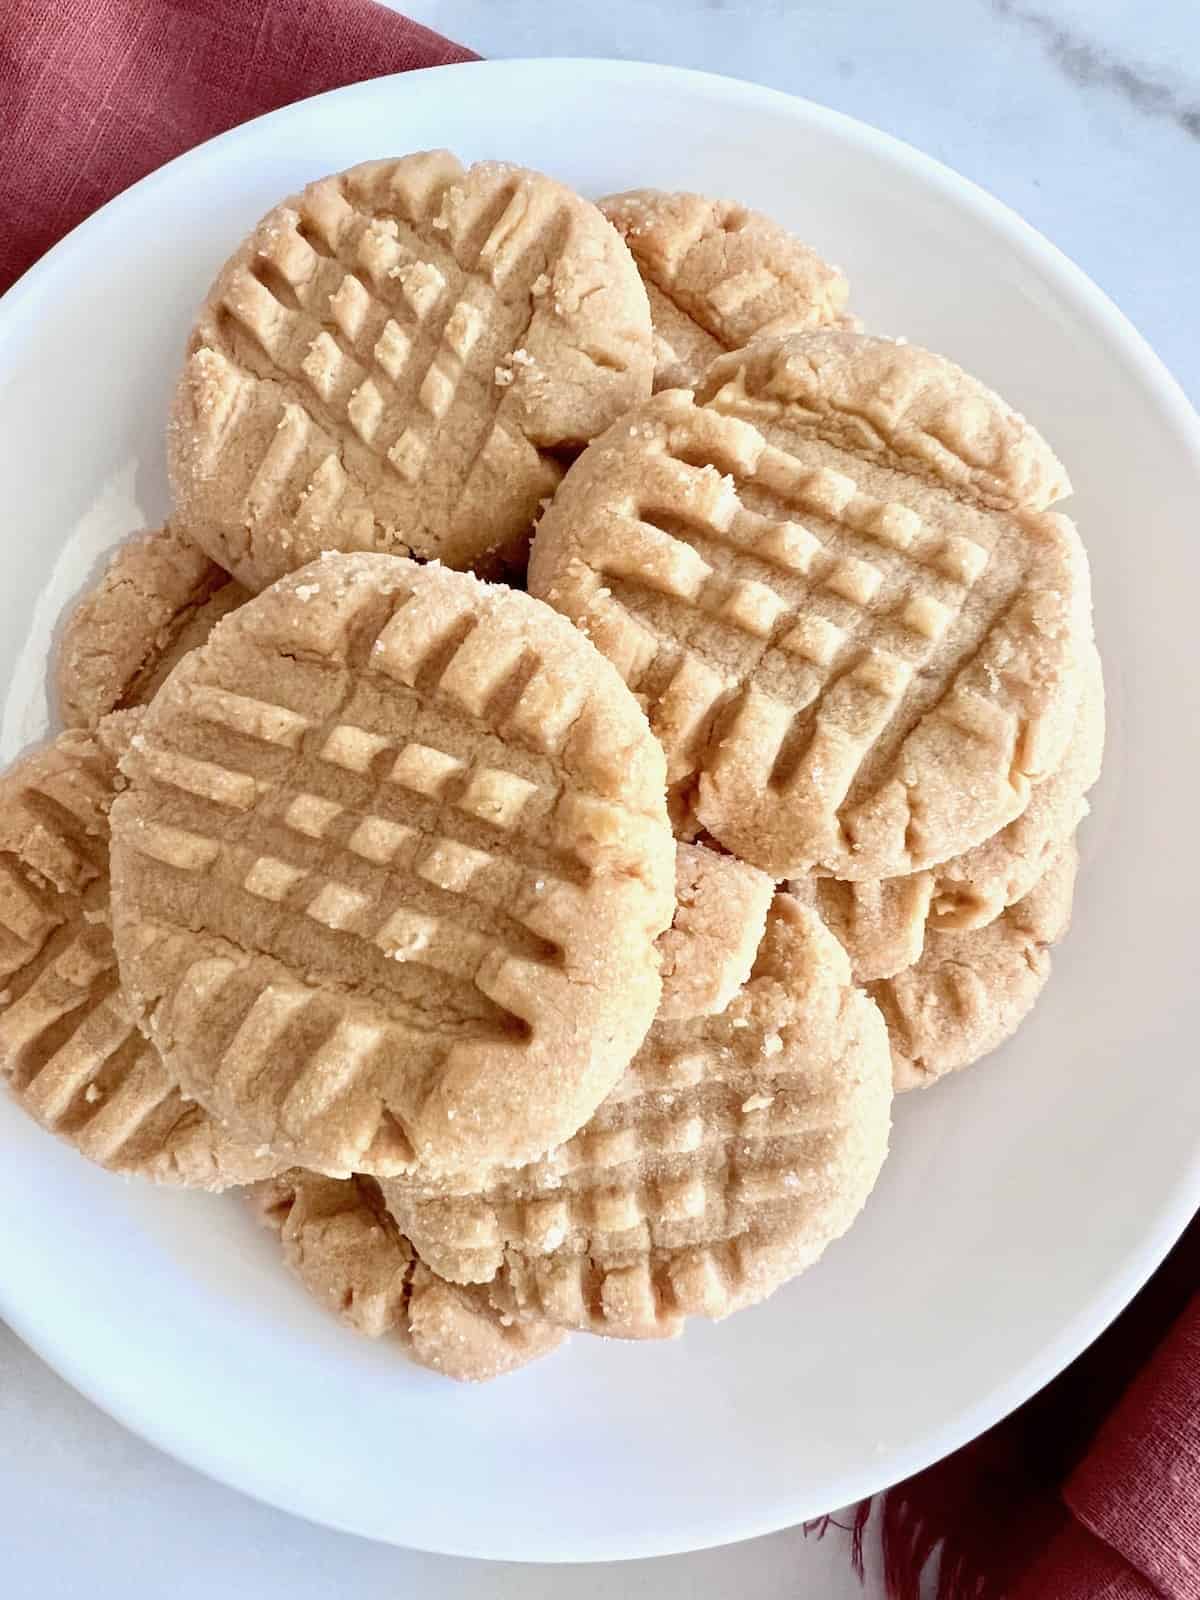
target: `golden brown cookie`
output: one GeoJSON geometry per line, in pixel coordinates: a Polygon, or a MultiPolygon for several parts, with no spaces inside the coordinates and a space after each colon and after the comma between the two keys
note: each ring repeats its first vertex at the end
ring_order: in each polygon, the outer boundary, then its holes
{"type": "Polygon", "coordinates": [[[1091,622],[1086,558],[1073,525],[1040,509],[1067,488],[1062,469],[1038,434],[988,390],[939,356],[864,335],[826,330],[761,341],[743,352],[717,358],[697,393],[665,391],[621,420],[576,461],[538,529],[528,585],[586,631],[640,697],[667,752],[669,781],[709,832],[733,853],[778,877],[817,871],[849,879],[883,878],[921,869],[972,848],[1025,809],[1033,783],[1057,766],[1070,733],[1091,622]]]}
{"type": "Polygon", "coordinates": [[[1088,812],[1087,794],[1100,776],[1105,736],[1105,699],[1099,652],[1093,646],[1085,653],[1083,690],[1074,729],[1063,758],[1055,772],[1034,787],[1027,808],[1004,829],[969,852],[939,866],[934,872],[935,886],[930,909],[929,927],[944,931],[982,928],[1031,891],[1088,812]]]}
{"type": "Polygon", "coordinates": [[[847,1228],[869,1195],[887,1150],[892,1075],[885,1031],[875,1007],[851,984],[847,957],[813,912],[782,894],[775,898],[750,979],[721,1015],[685,1022],[657,1022],[623,1080],[579,1134],[537,1164],[496,1176],[474,1195],[423,1194],[404,1181],[381,1186],[399,1225],[432,1268],[452,1280],[490,1282],[493,1300],[519,1317],[624,1338],[672,1337],[688,1315],[719,1317],[760,1300],[811,1263],[847,1228]]]}
{"type": "Polygon", "coordinates": [[[657,940],[664,986],[656,1020],[683,1020],[721,1012],[748,978],[762,937],[775,886],[768,876],[732,857],[699,844],[679,843],[676,848],[676,907],[671,926],[657,940]]]}
{"type": "Polygon", "coordinates": [[[108,814],[116,772],[112,760],[83,732],[71,732],[23,759],[0,780],[0,1072],[22,1109],[92,1160],[112,1170],[179,1185],[217,1189],[262,1178],[277,1166],[270,1157],[232,1140],[207,1113],[180,1093],[153,1047],[141,1037],[120,992],[109,923],[108,884],[108,814]]]}
{"type": "Polygon", "coordinates": [[[715,356],[747,345],[756,337],[841,322],[849,289],[843,274],[770,218],[734,202],[687,193],[642,189],[610,196],[598,203],[630,248],[648,291],[654,335],[655,359],[654,389],[695,386],[715,356]]]}
{"type": "Polygon", "coordinates": [[[848,881],[831,878],[810,878],[790,881],[787,888],[816,909],[847,952],[855,981],[863,983],[891,976],[913,965],[920,957],[924,945],[935,883],[934,872],[927,871],[878,880],[848,881]]]}
{"type": "Polygon", "coordinates": [[[196,545],[169,526],[126,540],[112,555],[97,586],[83,598],[69,617],[59,644],[56,670],[59,702],[66,725],[94,730],[101,718],[112,711],[148,702],[179,658],[206,639],[215,623],[250,596],[196,545]]]}
{"type": "Polygon", "coordinates": [[[202,308],[174,403],[168,454],[179,525],[243,583],[256,590],[329,549],[381,551],[491,569],[522,556],[540,499],[553,491],[562,471],[549,451],[587,441],[650,391],[653,359],[647,298],[629,251],[595,207],[548,177],[503,163],[485,161],[466,170],[445,150],[364,164],[314,183],[270,211],[223,269],[202,308]]]}
{"type": "Polygon", "coordinates": [[[317,1171],[448,1176],[535,1158],[577,1130],[620,1076],[651,1024],[661,990],[655,942],[674,908],[674,848],[663,801],[663,757],[640,709],[609,664],[563,619],[531,598],[443,568],[380,555],[333,555],[284,580],[227,618],[206,645],[182,661],[148,709],[125,765],[131,786],[113,807],[114,925],[124,984],[140,1021],[190,1092],[249,1138],[317,1171]]]}
{"type": "Polygon", "coordinates": [[[849,953],[856,981],[868,982],[893,976],[919,960],[928,928],[963,931],[984,927],[1031,890],[1087,812],[1086,794],[1099,775],[1104,739],[1104,693],[1100,656],[1093,645],[1084,656],[1083,691],[1072,736],[1058,769],[1033,787],[1026,810],[995,835],[966,853],[925,872],[879,881],[845,882],[832,879],[811,879],[788,886],[796,892],[814,897],[822,916],[849,953]]]}
{"type": "Polygon", "coordinates": [[[371,1179],[329,1179],[296,1168],[253,1188],[248,1196],[263,1222],[279,1233],[286,1263],[310,1292],[356,1331],[371,1338],[396,1337],[415,1362],[459,1381],[485,1381],[513,1371],[555,1350],[566,1338],[564,1331],[532,1322],[521,1322],[492,1306],[485,1290],[446,1283],[423,1265],[393,1222],[371,1179]]]}
{"type": "Polygon", "coordinates": [[[1069,926],[1078,855],[1073,839],[1062,845],[1031,891],[984,927],[950,932],[928,930],[920,960],[891,979],[867,985],[888,1024],[896,1091],[925,1085],[988,1054],[1013,1033],[1032,1007],[1050,974],[1049,947],[1061,940],[1069,926]]]}

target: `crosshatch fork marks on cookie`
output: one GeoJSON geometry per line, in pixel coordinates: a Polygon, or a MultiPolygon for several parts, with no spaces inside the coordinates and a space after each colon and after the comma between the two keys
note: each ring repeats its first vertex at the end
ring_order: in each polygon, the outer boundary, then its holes
{"type": "Polygon", "coordinates": [[[382,1187],[398,1221],[436,1272],[465,1281],[489,1281],[501,1300],[513,1297],[523,1314],[623,1337],[661,1337],[677,1331],[684,1314],[719,1315],[771,1291],[784,1261],[797,1271],[846,1225],[883,1157],[891,1090],[886,1036],[879,1013],[851,983],[846,955],[812,912],[781,896],[773,904],[750,979],[720,1016],[656,1024],[626,1074],[580,1133],[539,1162],[511,1172],[497,1170],[478,1194],[449,1194],[398,1179],[382,1187]]]}
{"type": "MultiPolygon", "coordinates": [[[[552,968],[561,964],[561,946],[531,930],[522,918],[536,910],[543,926],[560,902],[567,918],[577,909],[572,895],[587,879],[587,867],[579,859],[498,825],[493,817],[523,810],[539,792],[514,773],[486,762],[477,768],[437,746],[380,735],[334,716],[300,731],[289,719],[287,763],[272,773],[242,747],[237,767],[184,753],[189,742],[211,752],[205,724],[215,708],[210,694],[201,693],[196,721],[178,720],[169,730],[172,749],[142,739],[139,762],[161,793],[165,823],[149,823],[137,840],[138,849],[169,868],[198,876],[193,892],[204,926],[246,948],[266,940],[291,962],[318,955],[322,980],[385,991],[399,1021],[426,1008],[426,980],[410,967],[431,967],[453,982],[442,1004],[477,1020],[480,1031],[527,1033],[527,1024],[491,1003],[475,982],[483,964],[510,954],[552,968]],[[485,807],[483,818],[471,816],[472,803],[485,807]]],[[[226,728],[231,714],[262,731],[282,709],[241,696],[235,711],[224,698],[218,706],[226,728]]],[[[579,796],[564,793],[544,819],[543,834],[553,839],[555,813],[579,807],[579,796]]],[[[150,905],[174,893],[171,880],[163,879],[150,905]]]]}
{"type": "Polygon", "coordinates": [[[432,1199],[416,1204],[399,1184],[386,1188],[402,1224],[410,1228],[423,1255],[449,1276],[487,1279],[499,1268],[506,1248],[542,1255],[561,1248],[618,1259],[652,1249],[677,1249],[740,1233],[750,1226],[785,1218],[820,1194],[822,1163],[836,1152],[837,1136],[829,1130],[830,1104],[811,1095],[795,1075],[781,1074],[764,1094],[746,1082],[711,1083],[688,1092],[648,1091],[641,1103],[627,1107],[623,1120],[592,1124],[533,1171],[496,1185],[482,1203],[466,1198],[432,1199]],[[644,1176],[638,1169],[652,1159],[653,1176],[644,1176]]]}
{"type": "Polygon", "coordinates": [[[20,1104],[41,1124],[103,1166],[169,1183],[215,1188],[262,1178],[274,1164],[224,1136],[201,1108],[183,1098],[154,1049],[140,1034],[121,993],[109,926],[106,816],[116,774],[114,764],[85,733],[68,733],[51,746],[24,758],[0,786],[0,1069],[20,1104]]]}
{"type": "Polygon", "coordinates": [[[1050,768],[1067,733],[1065,709],[1038,720],[1041,680],[1063,679],[1085,635],[1086,579],[1076,537],[1064,519],[1023,511],[1000,512],[817,439],[788,435],[786,450],[750,421],[677,391],[664,393],[590,447],[557,494],[536,538],[529,587],[582,625],[642,699],[665,747],[677,804],[699,807],[701,819],[725,844],[769,870],[790,871],[788,854],[853,877],[905,871],[942,850],[937,819],[929,826],[912,788],[898,839],[863,838],[879,796],[898,781],[911,735],[935,718],[993,774],[989,810],[957,822],[970,843],[1016,814],[1028,790],[1028,775],[1050,768]],[[754,803],[766,820],[730,818],[726,790],[754,803]],[[788,841],[771,835],[789,830],[833,829],[828,839],[788,841]]]}
{"type": "MultiPolygon", "coordinates": [[[[782,451],[766,447],[752,477],[740,481],[712,466],[698,467],[665,452],[648,466],[649,484],[630,513],[616,512],[593,559],[611,594],[649,634],[630,682],[640,691],[642,677],[661,672],[660,652],[694,657],[711,670],[721,693],[751,683],[797,712],[808,710],[844,674],[860,667],[864,688],[877,687],[887,709],[905,693],[966,608],[971,588],[994,557],[985,545],[927,524],[906,506],[861,494],[849,474],[805,466],[782,451]],[[775,515],[753,510],[746,503],[750,483],[777,507],[775,515]],[[922,593],[909,593],[915,579],[922,593]]],[[[871,748],[871,765],[884,768],[907,729],[897,722],[871,748]]],[[[998,614],[1017,592],[1022,575],[1011,567],[989,612],[998,614]]],[[[695,745],[678,754],[674,772],[682,776],[708,753],[695,745]]],[[[853,781],[865,786],[870,770],[864,761],[853,781]]],[[[777,762],[769,778],[778,785],[787,780],[777,762]]],[[[726,723],[737,708],[726,701],[726,723]]]]}
{"type": "Polygon", "coordinates": [[[573,1074],[600,1077],[592,1109],[639,1041],[658,997],[652,943],[672,913],[673,848],[663,806],[661,753],[621,680],[569,625],[522,597],[437,568],[366,555],[330,557],[242,608],[177,674],[148,716],[127,760],[136,823],[120,834],[128,904],[138,915],[125,932],[132,968],[145,971],[153,1026],[195,1093],[268,1143],[282,1134],[288,1153],[334,1169],[407,1170],[426,1156],[419,1130],[429,1106],[467,1123],[479,1114],[474,1102],[447,1103],[446,1080],[466,1051],[499,1093],[539,1069],[570,1089],[573,1074]]]}
{"type": "Polygon", "coordinates": [[[206,513],[226,564],[258,586],[326,548],[413,550],[461,566],[489,557],[501,565],[523,545],[541,497],[552,492],[562,472],[548,449],[594,432],[649,389],[649,318],[636,272],[598,212],[550,180],[499,164],[464,170],[444,151],[372,164],[320,181],[271,213],[225,269],[195,332],[172,433],[177,497],[203,540],[206,513]],[[589,318],[587,301],[595,293],[602,308],[589,318]]]}
{"type": "MultiPolygon", "coordinates": [[[[206,925],[241,944],[253,943],[251,930],[271,926],[290,954],[320,936],[313,928],[295,928],[301,913],[327,929],[372,942],[383,955],[369,964],[342,939],[323,939],[330,972],[348,985],[370,978],[409,1006],[421,1004],[423,981],[406,968],[429,966],[466,986],[465,1000],[485,1027],[494,1022],[523,1034],[526,1024],[491,1007],[474,984],[480,965],[499,950],[552,967],[561,963],[561,945],[530,930],[524,919],[533,913],[543,928],[559,916],[570,925],[590,873],[583,854],[588,815],[603,826],[612,803],[562,785],[541,786],[509,769],[397,734],[403,720],[379,716],[389,735],[343,720],[344,711],[317,722],[272,703],[199,686],[184,715],[169,728],[170,748],[142,739],[139,762],[152,779],[171,794],[170,823],[145,829],[138,846],[162,864],[198,874],[206,925]],[[237,753],[213,762],[212,724],[244,736],[237,753]]],[[[460,751],[479,735],[460,717],[460,751]]],[[[404,691],[401,704],[416,705],[415,693],[404,691]]]]}
{"type": "MultiPolygon", "coordinates": [[[[306,227],[303,213],[286,213],[265,236],[256,262],[233,272],[222,298],[225,351],[260,378],[270,379],[333,437],[348,428],[380,464],[406,484],[430,492],[423,473],[440,432],[464,427],[456,493],[461,498],[475,463],[491,449],[506,389],[494,378],[499,357],[520,347],[535,310],[528,291],[564,244],[569,218],[561,209],[535,226],[511,219],[517,188],[503,184],[457,251],[419,238],[399,216],[366,218],[336,186],[325,194],[306,227]],[[518,262],[513,283],[485,275],[502,239],[518,262]],[[527,236],[517,249],[513,236],[520,227],[527,236]]],[[[280,466],[304,467],[287,438],[260,464],[248,494],[263,511],[271,493],[294,487],[280,466]]],[[[319,482],[299,494],[294,510],[302,516],[308,498],[322,494],[319,482]]],[[[451,527],[456,507],[451,501],[443,514],[451,527]]]]}

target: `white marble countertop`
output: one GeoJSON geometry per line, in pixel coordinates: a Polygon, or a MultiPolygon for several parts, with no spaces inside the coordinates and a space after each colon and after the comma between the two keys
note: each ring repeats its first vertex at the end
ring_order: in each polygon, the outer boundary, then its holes
{"type": "MultiPolygon", "coordinates": [[[[1196,403],[1200,398],[1200,89],[1200,9],[1186,0],[1155,6],[1134,0],[796,0],[612,0],[600,7],[535,0],[399,0],[396,7],[489,55],[599,55],[656,60],[725,72],[803,94],[897,134],[958,169],[1009,203],[1077,261],[1118,303],[1161,354],[1196,403]]],[[[585,1600],[617,1593],[632,1597],[845,1600],[860,1594],[838,1535],[816,1544],[794,1531],[714,1552],[616,1567],[556,1568],[489,1566],[398,1551],[306,1525],[213,1484],[144,1445],[83,1401],[0,1326],[0,1532],[5,1600],[161,1600],[243,1600],[317,1600],[352,1593],[360,1600],[408,1596],[585,1600]]],[[[866,1595],[881,1592],[869,1573],[866,1595]]]]}

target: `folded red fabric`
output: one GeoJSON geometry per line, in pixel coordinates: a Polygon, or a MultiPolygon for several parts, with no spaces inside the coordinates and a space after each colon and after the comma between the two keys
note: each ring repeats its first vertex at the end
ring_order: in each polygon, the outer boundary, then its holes
{"type": "Polygon", "coordinates": [[[1161,1593],[1123,1560],[1119,1554],[1077,1522],[1072,1522],[1058,1535],[1013,1596],[1013,1600],[1163,1600],[1161,1593]]]}
{"type": "Polygon", "coordinates": [[[887,1600],[1200,1600],[1200,1227],[1197,1218],[1133,1304],[1064,1374],[1002,1423],[954,1455],[859,1507],[853,1527],[855,1558],[861,1572],[864,1538],[880,1540],[887,1600]]]}
{"type": "MultiPolygon", "coordinates": [[[[1063,1499],[1080,1526],[1123,1558],[1135,1583],[1145,1582],[1170,1600],[1195,1600],[1200,1594],[1200,1300],[1178,1322],[1130,1388],[1067,1483],[1063,1499]]],[[[1063,1600],[1083,1600],[1086,1590],[1063,1589],[1063,1600]]]]}
{"type": "Polygon", "coordinates": [[[193,145],[279,106],[344,84],[416,68],[474,59],[473,53],[369,0],[44,0],[4,0],[0,7],[0,209],[0,292],[77,223],[130,184],[193,145]]]}

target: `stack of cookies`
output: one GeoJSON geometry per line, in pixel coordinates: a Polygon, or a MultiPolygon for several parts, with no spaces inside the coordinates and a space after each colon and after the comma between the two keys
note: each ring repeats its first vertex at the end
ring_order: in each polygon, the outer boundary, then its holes
{"type": "Polygon", "coordinates": [[[168,526],[125,543],[64,628],[56,668],[66,732],[8,772],[0,813],[0,1072],[30,1115],[110,1170],[214,1191],[242,1185],[303,1283],[363,1334],[392,1336],[417,1361],[458,1379],[492,1378],[553,1350],[569,1332],[655,1339],[758,1302],[817,1259],[863,1209],[887,1153],[892,1095],[974,1061],[1011,1033],[1036,1000],[1071,912],[1078,826],[1101,761],[1104,700],[1084,552],[1074,525],[1049,508],[1069,490],[1062,466],[1028,422],[945,358],[859,330],[842,275],[772,221],[727,202],[641,191],[593,204],[535,172],[433,152],[367,164],[315,183],[270,211],[219,274],[192,332],[167,431],[174,506],[168,526]]]}

